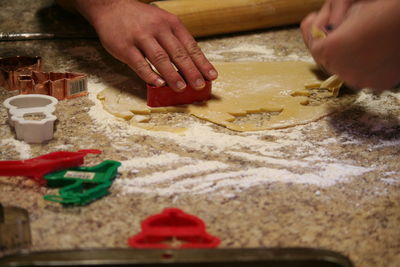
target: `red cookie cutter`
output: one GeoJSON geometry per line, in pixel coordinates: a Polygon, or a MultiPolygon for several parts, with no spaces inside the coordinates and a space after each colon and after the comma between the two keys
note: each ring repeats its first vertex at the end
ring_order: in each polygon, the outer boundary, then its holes
{"type": "Polygon", "coordinates": [[[218,238],[211,235],[206,232],[205,223],[196,216],[190,215],[177,208],[166,208],[162,213],[150,216],[141,223],[142,230],[139,234],[135,235],[128,239],[129,246],[136,248],[206,248],[213,248],[218,246],[220,242],[218,238]],[[167,242],[179,241],[180,245],[176,246],[167,242]]]}
{"type": "Polygon", "coordinates": [[[100,154],[101,150],[91,149],[89,150],[80,150],[76,152],[62,151],[54,152],[27,160],[7,161],[0,161],[0,176],[27,176],[32,178],[38,182],[39,184],[44,185],[47,183],[43,176],[48,173],[69,168],[78,166],[84,164],[84,157],[88,154],[100,154]]]}
{"type": "Polygon", "coordinates": [[[205,87],[200,90],[197,90],[188,85],[183,91],[177,92],[167,86],[158,87],[147,84],[147,105],[151,107],[160,107],[182,105],[197,102],[205,101],[211,98],[212,81],[206,81],[205,87]]]}

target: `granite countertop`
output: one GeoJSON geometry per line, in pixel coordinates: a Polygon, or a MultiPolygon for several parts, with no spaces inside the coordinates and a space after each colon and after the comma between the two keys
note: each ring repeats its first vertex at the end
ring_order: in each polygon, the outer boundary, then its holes
{"type": "MultiPolygon", "coordinates": [[[[104,152],[99,155],[88,155],[86,165],[94,165],[106,159],[121,161],[120,174],[111,189],[111,194],[87,206],[67,208],[43,199],[44,194],[56,193],[56,189],[42,187],[22,177],[0,177],[0,202],[4,204],[26,208],[30,214],[33,243],[32,250],[84,248],[127,248],[127,238],[140,231],[140,222],[148,216],[168,207],[176,207],[204,219],[209,233],[221,238],[221,248],[288,247],[309,247],[333,250],[349,256],[356,266],[398,266],[400,262],[400,166],[398,162],[400,151],[400,92],[396,90],[377,96],[364,91],[357,94],[358,99],[351,107],[313,123],[286,129],[247,133],[237,133],[183,114],[165,115],[164,120],[179,120],[195,126],[182,135],[138,129],[108,115],[96,99],[96,92],[106,86],[112,86],[122,82],[126,85],[142,84],[128,67],[114,59],[103,49],[97,39],[45,40],[10,42],[1,42],[0,57],[19,55],[42,56],[45,71],[68,71],[83,72],[89,75],[90,96],[62,101],[58,104],[56,112],[58,119],[53,140],[43,144],[28,144],[15,139],[15,134],[8,124],[5,107],[0,107],[0,160],[14,160],[33,157],[59,150],[75,151],[80,149],[97,148],[104,152]]],[[[305,48],[298,28],[294,26],[198,40],[207,57],[214,61],[244,61],[312,60],[305,48]]],[[[20,0],[0,2],[0,32],[58,31],[88,33],[92,30],[83,20],[68,14],[44,0],[27,2],[20,0]]],[[[0,102],[13,94],[0,87],[0,102]]]]}

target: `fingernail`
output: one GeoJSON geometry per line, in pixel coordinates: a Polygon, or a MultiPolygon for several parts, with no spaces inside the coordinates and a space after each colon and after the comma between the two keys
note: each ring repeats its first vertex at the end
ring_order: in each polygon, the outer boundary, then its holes
{"type": "Polygon", "coordinates": [[[159,78],[157,78],[155,82],[155,84],[157,87],[161,87],[161,86],[165,85],[165,81],[163,79],[159,78]]]}
{"type": "Polygon", "coordinates": [[[215,70],[211,70],[207,73],[209,74],[209,78],[212,79],[216,79],[218,75],[218,74],[215,70]]]}
{"type": "Polygon", "coordinates": [[[195,88],[197,89],[201,89],[205,87],[205,81],[202,79],[197,79],[195,83],[195,88]]]}
{"type": "Polygon", "coordinates": [[[186,88],[186,84],[184,82],[180,81],[179,80],[176,84],[177,89],[180,91],[181,91],[186,88]]]}

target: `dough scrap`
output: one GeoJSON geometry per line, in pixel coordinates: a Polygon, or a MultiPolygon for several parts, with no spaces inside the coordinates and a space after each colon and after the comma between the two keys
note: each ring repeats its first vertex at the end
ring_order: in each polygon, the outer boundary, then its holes
{"type": "Polygon", "coordinates": [[[175,112],[188,113],[198,118],[209,121],[235,131],[253,131],[284,128],[316,121],[342,107],[347,106],[352,99],[341,100],[336,98],[340,85],[328,81],[324,82],[318,78],[317,68],[315,64],[297,61],[290,62],[225,62],[213,63],[219,72],[219,78],[213,84],[213,97],[205,103],[194,104],[175,107],[151,108],[146,105],[146,99],[131,90],[127,91],[115,88],[107,88],[99,93],[98,97],[103,103],[104,108],[115,116],[123,118],[135,126],[150,130],[180,132],[184,131],[185,127],[175,127],[152,122],[151,115],[157,113],[175,112]],[[321,84],[328,84],[329,88],[320,88],[321,84]],[[146,120],[142,119],[145,114],[146,120]],[[135,120],[136,115],[139,119],[135,120]]]}

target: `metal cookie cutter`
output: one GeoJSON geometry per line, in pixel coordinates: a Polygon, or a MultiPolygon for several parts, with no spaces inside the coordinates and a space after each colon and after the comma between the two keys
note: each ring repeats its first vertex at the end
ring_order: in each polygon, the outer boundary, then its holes
{"type": "Polygon", "coordinates": [[[174,267],[192,266],[203,267],[261,267],[274,266],[285,267],[304,266],[311,267],[355,267],[349,258],[336,252],[322,249],[311,248],[275,247],[268,248],[229,248],[217,249],[213,248],[191,249],[84,249],[23,252],[5,257],[0,259],[0,266],[8,267],[25,266],[50,266],[54,267],[77,266],[132,266],[151,266],[174,267]]]}
{"type": "Polygon", "coordinates": [[[39,57],[16,56],[12,57],[4,58],[0,59],[0,86],[4,87],[8,90],[18,90],[20,86],[18,78],[21,75],[29,74],[33,71],[40,71],[41,67],[41,58],[39,57]]]}
{"type": "Polygon", "coordinates": [[[88,93],[87,86],[87,75],[82,73],[74,73],[70,72],[64,73],[49,72],[31,71],[30,74],[21,75],[18,77],[19,89],[21,94],[41,94],[50,95],[60,100],[73,98],[89,94],[88,93]]]}
{"type": "Polygon", "coordinates": [[[31,244],[31,234],[29,220],[29,215],[27,211],[21,208],[15,207],[4,207],[0,202],[0,252],[5,251],[10,252],[18,251],[19,249],[29,247],[31,244]]]}
{"type": "Polygon", "coordinates": [[[55,105],[59,102],[56,98],[46,95],[32,94],[30,95],[19,95],[6,99],[3,104],[8,109],[9,122],[11,126],[15,128],[16,136],[18,140],[23,140],[28,143],[40,143],[53,139],[54,121],[58,118],[52,114],[55,109],[55,105]]]}

